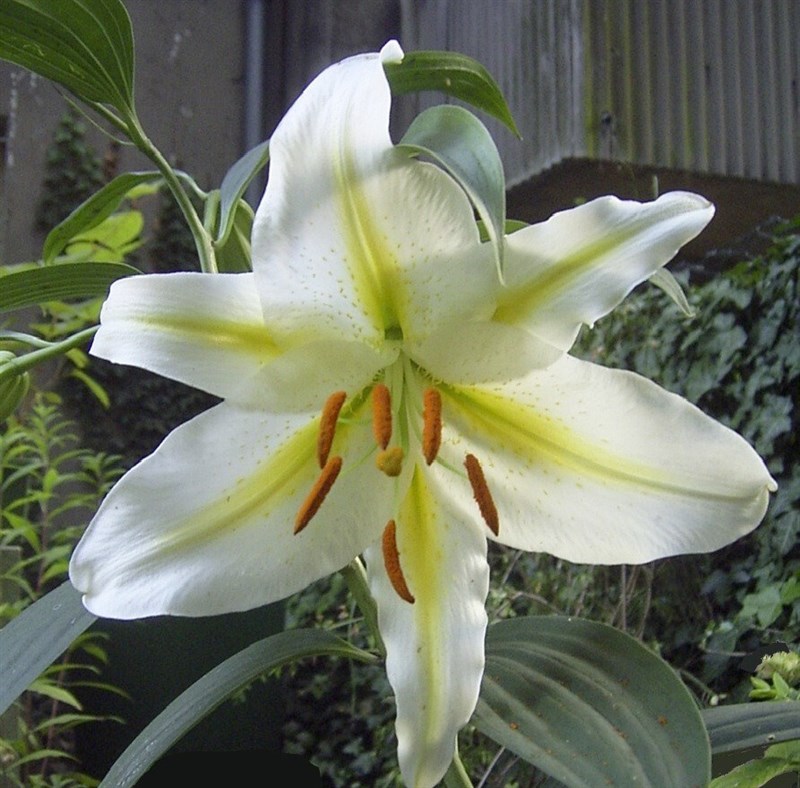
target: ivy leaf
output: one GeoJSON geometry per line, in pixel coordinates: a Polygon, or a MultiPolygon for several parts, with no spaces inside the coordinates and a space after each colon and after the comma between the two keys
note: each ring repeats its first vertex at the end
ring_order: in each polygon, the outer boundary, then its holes
{"type": "Polygon", "coordinates": [[[605,784],[684,788],[706,786],[710,777],[710,748],[703,722],[692,696],[669,665],[635,639],[611,627],[591,621],[553,616],[539,616],[502,620],[488,629],[486,651],[486,670],[474,722],[483,733],[572,788],[605,784]]]}
{"type": "Polygon", "coordinates": [[[1,0],[0,5],[0,58],[28,69],[60,84],[85,102],[114,106],[126,118],[134,118],[134,57],[132,28],[128,14],[121,0],[1,0]]]}
{"type": "Polygon", "coordinates": [[[437,90],[459,99],[499,120],[517,136],[521,137],[501,90],[487,69],[477,61],[463,54],[444,51],[418,51],[406,53],[401,63],[384,63],[384,69],[393,94],[400,95],[427,90],[437,90]]]}
{"type": "Polygon", "coordinates": [[[500,155],[489,132],[480,120],[464,108],[450,105],[440,105],[424,111],[413,121],[397,147],[415,154],[426,154],[448,171],[464,190],[476,209],[495,251],[495,259],[499,276],[502,281],[504,243],[503,238],[506,208],[504,171],[500,155]]]}

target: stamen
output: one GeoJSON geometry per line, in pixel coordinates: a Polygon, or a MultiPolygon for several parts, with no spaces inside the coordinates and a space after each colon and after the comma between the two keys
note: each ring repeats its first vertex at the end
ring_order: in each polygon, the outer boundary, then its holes
{"type": "Polygon", "coordinates": [[[386,449],[391,438],[392,430],[391,398],[389,390],[386,385],[382,383],[377,383],[373,389],[372,395],[373,417],[373,433],[376,441],[381,449],[386,449]]]}
{"type": "Polygon", "coordinates": [[[320,468],[325,466],[332,446],[339,414],[346,398],[346,391],[337,391],[329,396],[323,408],[321,417],[317,447],[317,455],[320,468]]]}
{"type": "Polygon", "coordinates": [[[428,465],[432,464],[438,453],[441,443],[442,426],[441,413],[441,396],[438,390],[434,388],[427,388],[423,394],[423,429],[422,442],[423,454],[428,465]]]}
{"type": "Polygon", "coordinates": [[[401,446],[393,446],[378,453],[376,460],[376,464],[377,468],[390,477],[395,477],[399,476],[402,470],[402,462],[404,458],[404,452],[401,446]]]}
{"type": "Polygon", "coordinates": [[[478,504],[481,514],[486,524],[496,537],[499,533],[499,517],[482,469],[476,457],[471,454],[467,454],[464,463],[470,483],[472,487],[475,500],[478,504]]]}
{"type": "Polygon", "coordinates": [[[305,528],[317,512],[325,499],[337,478],[342,466],[342,457],[336,455],[327,461],[320,475],[314,484],[310,492],[299,509],[295,519],[294,534],[297,534],[305,528]]]}
{"type": "Polygon", "coordinates": [[[401,568],[396,540],[396,522],[390,519],[383,533],[382,544],[383,556],[388,577],[394,589],[400,598],[412,604],[416,601],[408,587],[401,568]]]}

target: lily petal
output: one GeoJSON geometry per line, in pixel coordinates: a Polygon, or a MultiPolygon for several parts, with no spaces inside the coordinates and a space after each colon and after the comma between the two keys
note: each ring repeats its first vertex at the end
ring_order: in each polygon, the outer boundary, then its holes
{"type": "Polygon", "coordinates": [[[491,296],[497,285],[490,248],[481,242],[468,197],[452,178],[434,166],[416,160],[393,148],[388,130],[390,91],[379,55],[373,54],[350,58],[324,71],[304,92],[283,118],[271,139],[270,175],[265,195],[257,211],[253,231],[254,266],[268,327],[281,343],[299,344],[323,337],[346,338],[375,345],[389,338],[414,338],[431,332],[438,324],[455,318],[488,317],[495,306],[491,296]]]}
{"type": "Polygon", "coordinates": [[[449,511],[442,509],[440,492],[428,488],[434,476],[417,468],[397,520],[397,544],[402,572],[415,601],[412,605],[399,597],[388,576],[380,549],[372,546],[366,554],[371,590],[378,604],[379,626],[387,652],[387,673],[396,697],[397,711],[396,724],[399,763],[405,784],[414,788],[425,788],[438,784],[453,759],[457,733],[468,721],[477,702],[484,665],[484,640],[487,618],[484,607],[489,581],[485,536],[472,517],[454,519],[449,511]]]}
{"type": "MultiPolygon", "coordinates": [[[[632,373],[608,369],[566,355],[549,367],[504,385],[443,390],[445,397],[445,424],[451,426],[439,455],[450,456],[452,465],[469,450],[480,459],[500,517],[499,542],[526,550],[547,552],[570,561],[598,564],[642,563],[673,554],[715,551],[752,530],[760,522],[775,484],[761,459],[743,438],[707,416],[685,400],[632,373]]],[[[465,495],[469,488],[459,479],[465,495]]]]}
{"type": "Polygon", "coordinates": [[[138,276],[122,279],[113,284],[101,312],[101,326],[92,343],[91,354],[113,362],[137,366],[206,391],[219,397],[236,397],[243,389],[243,384],[279,354],[264,323],[253,274],[221,274],[213,277],[205,274],[183,273],[138,276]]]}
{"type": "Polygon", "coordinates": [[[696,236],[711,219],[714,212],[713,205],[700,196],[685,192],[671,192],[649,203],[621,200],[615,197],[602,197],[570,210],[557,213],[545,222],[526,227],[507,237],[506,268],[506,289],[502,291],[495,319],[522,326],[564,350],[570,349],[582,324],[590,325],[616,307],[632,289],[671,260],[680,247],[696,236]]]}
{"type": "Polygon", "coordinates": [[[406,343],[406,352],[435,379],[446,381],[451,384],[464,384],[468,385],[511,380],[523,376],[531,370],[547,367],[563,355],[563,351],[526,331],[516,326],[489,321],[452,323],[446,324],[418,343],[406,343]]]}
{"type": "MultiPolygon", "coordinates": [[[[363,472],[348,472],[372,448],[368,431],[340,425],[333,449],[344,457],[343,469],[313,520],[298,534],[292,533],[295,516],[320,472],[314,461],[319,419],[303,414],[273,416],[262,411],[242,409],[224,402],[174,430],[154,453],[130,470],[107,496],[71,558],[70,577],[76,588],[84,593],[85,606],[97,615],[126,619],[165,614],[200,616],[248,609],[280,599],[337,570],[378,539],[383,524],[390,515],[391,492],[389,480],[376,470],[371,484],[365,486],[363,472]]],[[[354,420],[366,418],[363,403],[347,413],[354,420]]]]}

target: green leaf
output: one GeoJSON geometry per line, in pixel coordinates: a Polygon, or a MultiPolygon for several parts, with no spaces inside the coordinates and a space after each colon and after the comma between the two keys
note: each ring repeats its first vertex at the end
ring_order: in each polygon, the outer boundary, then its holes
{"type": "Polygon", "coordinates": [[[41,679],[37,679],[32,682],[28,688],[31,691],[73,707],[79,711],[82,710],[81,704],[74,695],[68,690],[47,680],[41,679]]]}
{"type": "Polygon", "coordinates": [[[793,740],[773,745],[767,748],[765,752],[766,757],[782,758],[788,760],[793,761],[800,766],[800,740],[793,740]]]}
{"type": "Polygon", "coordinates": [[[269,160],[269,139],[248,151],[230,168],[224,177],[220,189],[220,218],[215,240],[218,244],[223,245],[232,229],[235,216],[238,210],[238,206],[248,186],[255,176],[265,167],[269,160]]]}
{"type": "Polygon", "coordinates": [[[157,172],[131,172],[119,175],[84,202],[50,232],[45,241],[43,251],[43,261],[47,264],[52,263],[58,255],[63,252],[70,240],[79,234],[86,232],[98,226],[116,210],[126,196],[143,184],[154,183],[161,180],[161,175],[157,172]]]}
{"type": "Polygon", "coordinates": [[[134,61],[133,38],[129,16],[121,0],[1,0],[0,5],[0,57],[59,83],[86,102],[110,105],[128,117],[134,117],[134,61]]]}
{"type": "Polygon", "coordinates": [[[4,712],[24,690],[53,662],[66,650],[75,638],[87,629],[96,619],[83,607],[81,594],[67,581],[40,599],[3,627],[0,631],[0,673],[3,677],[0,687],[0,713],[4,712]]]}
{"type": "Polygon", "coordinates": [[[709,708],[702,711],[702,715],[711,743],[712,751],[716,754],[787,741],[800,738],[800,703],[791,701],[736,704],[709,708]]]}
{"type": "Polygon", "coordinates": [[[46,267],[37,267],[0,276],[0,313],[57,300],[104,296],[113,282],[124,277],[139,274],[138,269],[123,263],[111,262],[78,262],[58,264],[46,267]]]}
{"type": "Polygon", "coordinates": [[[59,257],[57,262],[122,262],[126,256],[143,244],[141,236],[145,220],[139,210],[126,210],[114,213],[103,220],[98,226],[76,235],[69,241],[67,253],[59,257]]]}
{"type": "Polygon", "coordinates": [[[240,200],[233,215],[233,222],[225,240],[216,250],[218,271],[228,273],[237,273],[252,271],[251,246],[250,241],[254,216],[253,209],[244,200],[240,200]]]}
{"type": "Polygon", "coordinates": [[[111,768],[100,786],[120,788],[134,784],[144,772],[182,736],[232,694],[260,675],[303,657],[321,655],[339,656],[367,662],[374,661],[375,656],[354,647],[325,630],[293,630],[276,634],[255,643],[221,663],[182,693],[137,736],[111,768]]]}
{"type": "Polygon", "coordinates": [[[695,316],[695,310],[691,307],[680,283],[671,272],[664,268],[659,269],[649,277],[649,281],[658,287],[672,299],[685,316],[690,318],[695,316]]]}
{"type": "Polygon", "coordinates": [[[494,141],[486,128],[477,117],[462,107],[447,105],[440,105],[424,111],[414,120],[397,146],[414,154],[423,154],[430,157],[448,171],[464,190],[475,207],[494,248],[496,263],[499,277],[503,282],[503,262],[505,213],[506,209],[505,180],[502,162],[494,141]]]}
{"type": "Polygon", "coordinates": [[[543,616],[503,620],[488,629],[486,652],[486,669],[479,703],[473,721],[483,733],[572,788],[609,784],[685,788],[706,786],[710,776],[710,751],[703,723],[693,698],[671,667],[635,639],[611,627],[582,619],[543,616]]]}
{"type": "Polygon", "coordinates": [[[749,761],[738,766],[728,773],[716,778],[710,782],[709,788],[758,788],[767,784],[770,780],[783,774],[795,772],[800,773],[800,763],[782,758],[766,757],[761,759],[749,761]]]}
{"type": "Polygon", "coordinates": [[[399,95],[426,90],[438,90],[466,102],[496,118],[509,128],[517,137],[521,137],[501,90],[486,68],[475,60],[463,54],[444,51],[418,51],[406,53],[401,63],[384,63],[384,69],[393,94],[399,95]]]}

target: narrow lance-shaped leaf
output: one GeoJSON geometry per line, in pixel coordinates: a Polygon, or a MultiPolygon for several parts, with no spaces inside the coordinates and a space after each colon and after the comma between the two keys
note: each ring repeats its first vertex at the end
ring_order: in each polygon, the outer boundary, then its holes
{"type": "Polygon", "coordinates": [[[217,261],[219,273],[240,273],[252,270],[251,251],[250,240],[254,215],[251,207],[244,200],[240,200],[232,216],[233,220],[225,241],[217,248],[217,261]]]}
{"type": "Polygon", "coordinates": [[[671,272],[664,268],[657,271],[649,277],[649,281],[658,287],[670,297],[683,313],[687,317],[695,317],[695,312],[689,303],[685,293],[680,283],[671,272]]]}
{"type": "Polygon", "coordinates": [[[712,750],[715,754],[739,750],[796,739],[800,739],[800,703],[787,701],[785,702],[760,702],[736,704],[709,708],[702,711],[703,719],[709,734],[712,750]]]}
{"type": "Polygon", "coordinates": [[[503,237],[506,203],[503,165],[495,143],[485,126],[472,113],[458,106],[440,105],[424,111],[415,119],[399,143],[398,147],[431,157],[449,172],[463,188],[478,212],[495,251],[495,260],[501,281],[503,281],[503,237]]]}
{"type": "Polygon", "coordinates": [[[128,13],[120,0],[4,0],[0,5],[0,57],[59,83],[85,102],[109,105],[115,108],[126,118],[134,117],[134,67],[133,37],[128,13]]]}
{"type": "Polygon", "coordinates": [[[37,601],[0,630],[0,675],[4,678],[0,684],[0,713],[4,712],[24,690],[53,662],[66,650],[75,638],[87,629],[97,619],[82,605],[82,595],[67,581],[37,601]]]}
{"type": "Polygon", "coordinates": [[[293,630],[276,634],[255,643],[221,663],[178,696],[137,736],[111,768],[101,784],[104,788],[121,788],[134,784],[147,769],[181,737],[234,692],[259,676],[303,657],[324,655],[345,657],[365,662],[374,661],[374,656],[353,646],[324,630],[293,630]]]}
{"type": "Polygon", "coordinates": [[[266,140],[248,151],[230,168],[224,177],[220,189],[220,215],[215,242],[220,246],[224,244],[232,228],[237,207],[247,188],[257,174],[265,167],[269,160],[269,140],[266,140]]]}
{"type": "Polygon", "coordinates": [[[527,617],[499,622],[490,628],[487,638],[487,665],[475,721],[481,731],[559,780],[573,787],[605,784],[684,788],[706,785],[710,776],[710,748],[700,714],[690,694],[670,666],[633,638],[609,626],[589,621],[558,617],[527,617]]]}
{"type": "Polygon", "coordinates": [[[419,51],[406,53],[401,63],[385,63],[384,67],[393,95],[399,95],[427,90],[438,90],[459,99],[496,118],[509,128],[516,136],[520,135],[501,90],[487,69],[477,61],[463,54],[443,51],[419,51]]]}
{"type": "Polygon", "coordinates": [[[155,184],[162,179],[159,172],[130,172],[119,175],[96,192],[73,211],[49,233],[45,241],[43,251],[43,259],[46,264],[51,263],[58,255],[62,253],[72,238],[97,226],[114,212],[130,192],[143,184],[155,184]]]}
{"type": "Polygon", "coordinates": [[[37,267],[8,274],[0,278],[0,313],[57,300],[102,296],[106,294],[112,282],[123,277],[139,274],[139,270],[127,264],[114,262],[75,262],[43,267],[37,267]]]}

